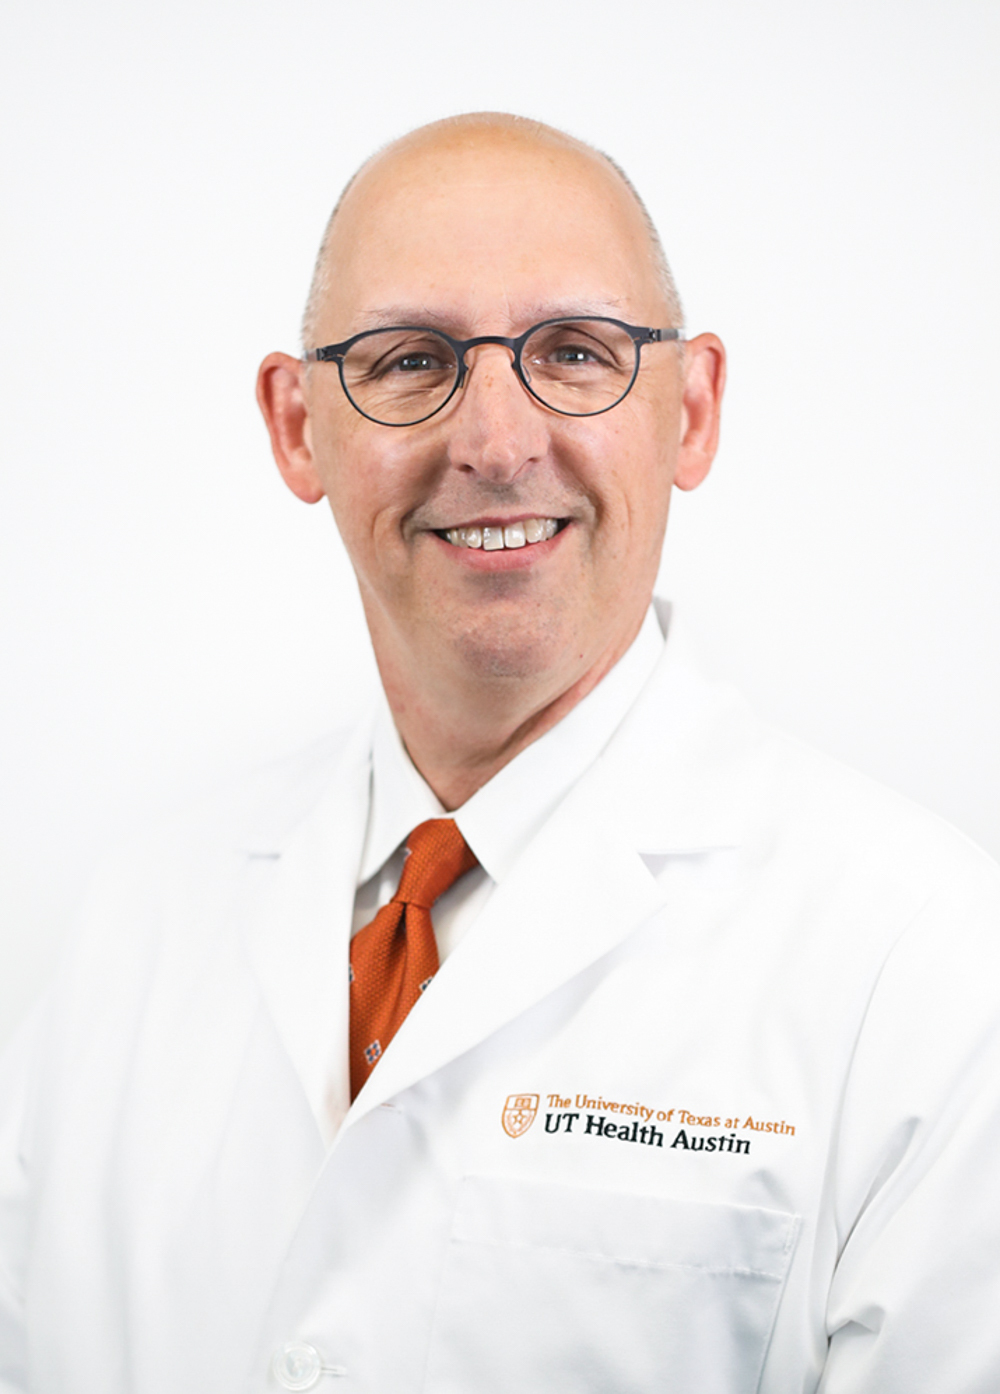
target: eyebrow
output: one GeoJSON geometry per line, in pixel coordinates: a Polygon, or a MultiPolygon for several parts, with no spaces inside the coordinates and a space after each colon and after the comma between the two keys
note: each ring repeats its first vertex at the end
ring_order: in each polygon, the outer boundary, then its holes
{"type": "MultiPolygon", "coordinates": [[[[358,317],[358,327],[352,332],[409,325],[440,329],[457,337],[463,337],[462,331],[470,326],[457,315],[428,306],[411,303],[389,305],[362,311],[358,317]]],[[[613,297],[598,297],[578,300],[551,302],[540,302],[524,307],[523,314],[518,317],[524,328],[548,319],[600,317],[605,316],[618,317],[624,308],[620,299],[613,297]]]]}

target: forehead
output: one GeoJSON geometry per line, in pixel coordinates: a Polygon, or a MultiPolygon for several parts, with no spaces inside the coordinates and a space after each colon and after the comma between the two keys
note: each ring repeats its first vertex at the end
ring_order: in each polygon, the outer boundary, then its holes
{"type": "Polygon", "coordinates": [[[320,310],[321,327],[332,335],[349,333],[411,311],[446,319],[461,333],[513,331],[547,314],[585,310],[646,319],[662,310],[662,295],[653,266],[648,235],[640,210],[615,171],[595,154],[558,141],[513,139],[506,133],[490,132],[392,149],[363,170],[342,204],[329,243],[328,291],[320,310]]]}

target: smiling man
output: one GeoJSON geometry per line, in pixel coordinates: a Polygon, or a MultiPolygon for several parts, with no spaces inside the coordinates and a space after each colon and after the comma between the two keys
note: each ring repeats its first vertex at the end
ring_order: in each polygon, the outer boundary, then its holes
{"type": "Polygon", "coordinates": [[[368,162],[347,188],[321,246],[299,358],[275,352],[261,366],[258,394],[284,481],[305,502],[328,500],[356,572],[383,686],[373,714],[296,759],[256,775],[176,829],[137,841],[108,865],[66,969],[19,1042],[0,1084],[0,1394],[218,1394],[337,1388],[365,1394],[552,1394],[579,1390],[691,1394],[993,1394],[1000,1386],[1000,1270],[998,938],[1000,879],[992,862],[929,815],[763,727],[736,697],[699,677],[685,662],[668,604],[652,599],[672,490],[700,484],[716,451],[725,355],[713,334],[684,339],[677,296],[656,235],[632,188],[606,156],[538,123],[488,113],[441,122],[412,133],[368,162]]]}
{"type": "Polygon", "coordinates": [[[312,349],[340,340],[338,357],[316,365],[275,353],[262,366],[260,394],[279,465],[292,490],[308,502],[327,496],[356,571],[383,682],[408,753],[447,809],[456,807],[584,697],[632,645],[647,612],[661,554],[671,487],[693,488],[705,476],[715,452],[723,379],[723,349],[714,334],[680,345],[678,298],[642,208],[611,163],[563,135],[528,123],[492,118],[432,126],[405,139],[367,165],[350,185],[326,237],[306,325],[312,349]],[[475,342],[463,352],[453,340],[504,337],[513,343],[475,342]]]}

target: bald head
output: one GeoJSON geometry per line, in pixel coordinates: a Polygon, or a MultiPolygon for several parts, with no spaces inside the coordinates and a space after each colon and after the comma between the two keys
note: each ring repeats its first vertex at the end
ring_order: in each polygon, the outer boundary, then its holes
{"type": "MultiPolygon", "coordinates": [[[[324,340],[324,328],[333,288],[361,238],[381,242],[384,229],[378,219],[392,218],[394,195],[428,201],[457,181],[516,182],[530,172],[538,183],[551,184],[551,198],[537,208],[535,219],[519,228],[516,235],[527,239],[552,234],[562,216],[572,216],[571,188],[585,186],[597,193],[614,212],[655,284],[668,324],[683,327],[682,307],[660,238],[645,205],[622,169],[607,155],[557,129],[534,120],[505,113],[482,112],[451,117],[416,129],[371,156],[348,182],[328,222],[316,263],[302,327],[304,345],[309,348],[324,340]]],[[[557,232],[553,255],[559,254],[557,232]]]]}

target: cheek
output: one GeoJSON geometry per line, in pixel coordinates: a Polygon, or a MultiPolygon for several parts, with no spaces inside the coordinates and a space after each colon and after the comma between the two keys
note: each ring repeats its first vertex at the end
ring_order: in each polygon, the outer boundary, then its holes
{"type": "Polygon", "coordinates": [[[596,463],[591,473],[597,507],[604,523],[622,544],[642,547],[644,540],[654,545],[664,526],[672,481],[672,461],[668,445],[669,436],[649,411],[626,412],[627,402],[621,407],[622,416],[609,426],[599,450],[594,452],[596,463]]]}
{"type": "Polygon", "coordinates": [[[370,536],[370,520],[367,515],[365,491],[350,485],[358,481],[350,481],[342,475],[334,473],[327,486],[327,499],[340,535],[356,567],[359,563],[366,544],[366,537],[370,536]]]}
{"type": "Polygon", "coordinates": [[[354,413],[346,421],[341,412],[331,412],[322,440],[317,443],[316,454],[327,497],[339,530],[352,556],[359,556],[375,546],[384,547],[399,535],[400,522],[414,505],[413,493],[414,469],[406,457],[405,442],[384,438],[383,433],[354,413]]]}
{"type": "Polygon", "coordinates": [[[362,571],[369,570],[374,558],[385,558],[395,542],[401,542],[400,521],[405,514],[406,498],[401,498],[391,476],[386,478],[382,471],[357,467],[354,462],[340,461],[331,473],[327,496],[338,529],[356,568],[362,571]]]}

